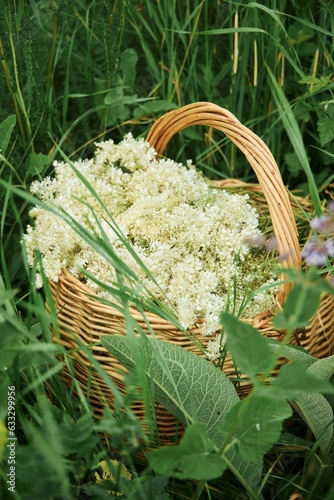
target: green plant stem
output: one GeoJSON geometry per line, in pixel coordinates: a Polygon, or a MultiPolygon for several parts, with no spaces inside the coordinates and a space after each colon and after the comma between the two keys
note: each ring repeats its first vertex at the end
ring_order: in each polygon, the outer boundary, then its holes
{"type": "Polygon", "coordinates": [[[198,9],[198,13],[195,20],[194,27],[191,34],[189,42],[187,46],[186,52],[184,57],[179,71],[176,76],[174,88],[170,98],[171,102],[173,98],[173,97],[179,86],[180,79],[184,69],[186,62],[188,58],[190,49],[192,45],[196,32],[202,9],[205,3],[205,0],[202,0],[201,4],[200,4],[198,9]]]}
{"type": "Polygon", "coordinates": [[[284,93],[278,84],[270,68],[266,65],[270,80],[272,92],[279,114],[296,155],[305,172],[307,178],[310,195],[315,209],[316,215],[320,216],[322,214],[321,203],[317,187],[312,173],[307,155],[300,130],[296,119],[293,113],[290,105],[284,93]]]}
{"type": "MultiPolygon", "coordinates": [[[[15,49],[13,41],[12,33],[9,34],[9,39],[12,52],[14,72],[17,92],[19,98],[18,103],[23,113],[25,119],[28,135],[28,141],[30,144],[30,141],[32,134],[30,122],[28,112],[27,112],[21,89],[18,74],[18,70],[16,56],[15,49]]],[[[33,152],[34,150],[33,143],[31,141],[31,148],[33,152]]]]}
{"type": "Polygon", "coordinates": [[[10,80],[8,67],[6,61],[4,57],[3,47],[1,37],[0,39],[0,55],[2,59],[2,64],[6,81],[7,87],[12,97],[15,110],[15,112],[21,133],[22,138],[24,143],[25,141],[26,143],[26,138],[24,129],[21,118],[21,115],[16,97],[11,84],[10,80]]]}
{"type": "Polygon", "coordinates": [[[198,500],[200,499],[204,488],[207,483],[207,482],[203,480],[198,483],[195,493],[191,496],[192,500],[198,500]]]}

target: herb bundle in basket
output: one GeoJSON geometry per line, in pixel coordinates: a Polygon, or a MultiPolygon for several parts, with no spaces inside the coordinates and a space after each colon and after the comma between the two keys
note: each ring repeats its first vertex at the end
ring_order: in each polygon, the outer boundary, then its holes
{"type": "MultiPolygon", "coordinates": [[[[299,269],[302,263],[296,223],[290,201],[275,161],[265,144],[229,112],[211,103],[195,103],[164,115],[153,126],[146,140],[136,141],[130,134],[117,146],[111,140],[98,145],[95,158],[73,164],[61,163],[55,165],[56,175],[32,186],[32,190],[52,211],[37,206],[31,212],[36,225],[27,229],[25,244],[32,265],[36,249],[40,252],[44,272],[49,280],[58,317],[60,337],[55,339],[72,352],[76,377],[84,389],[90,379],[90,399],[97,413],[101,413],[105,402],[113,405],[113,396],[100,376],[94,371],[82,345],[89,346],[98,361],[124,391],[120,365],[100,344],[100,334],[125,334],[125,321],[123,311],[116,299],[120,297],[119,279],[128,292],[126,296],[132,306],[131,313],[141,329],[149,335],[153,332],[158,339],[177,344],[210,360],[220,360],[224,342],[218,319],[221,310],[232,311],[257,327],[267,336],[281,338],[284,332],[276,332],[271,323],[274,311],[281,306],[292,285],[288,282],[275,287],[278,280],[276,260],[257,250],[253,250],[248,243],[259,239],[261,222],[254,206],[245,194],[232,193],[236,182],[210,183],[190,163],[185,166],[161,157],[171,137],[182,129],[194,125],[207,125],[222,131],[245,155],[256,174],[266,202],[283,267],[299,269]],[[97,252],[90,234],[96,235],[106,250],[97,252]],[[65,209],[66,216],[62,219],[53,212],[65,209]]],[[[301,344],[318,357],[330,355],[333,345],[334,322],[332,298],[325,297],[310,326],[305,329],[301,344]]],[[[156,418],[162,442],[174,441],[176,420],[164,408],[158,407],[156,418]]],[[[237,373],[232,361],[227,355],[222,368],[230,377],[237,373]]],[[[135,411],[140,418],[144,418],[143,405],[139,401],[135,411]]]]}

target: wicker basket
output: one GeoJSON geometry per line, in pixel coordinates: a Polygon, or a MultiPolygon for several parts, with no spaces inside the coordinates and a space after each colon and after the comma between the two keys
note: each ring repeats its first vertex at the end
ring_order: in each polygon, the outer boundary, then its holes
{"type": "MultiPolygon", "coordinates": [[[[243,125],[228,111],[212,103],[198,102],[168,113],[157,120],[150,130],[147,141],[162,155],[171,137],[183,129],[193,125],[206,125],[222,131],[244,154],[257,175],[259,186],[250,186],[249,191],[254,193],[254,200],[261,191],[268,206],[280,253],[291,251],[282,266],[299,269],[301,265],[301,256],[296,225],[290,199],[284,186],[276,163],[270,151],[260,138],[243,125]]],[[[57,282],[50,283],[53,298],[58,315],[59,325],[59,335],[54,334],[55,340],[71,351],[76,377],[85,392],[89,378],[89,398],[96,414],[101,414],[105,404],[113,406],[113,395],[99,375],[95,373],[88,358],[80,345],[90,346],[95,357],[121,390],[125,390],[122,380],[122,366],[99,345],[100,334],[125,334],[124,317],[119,311],[92,298],[93,292],[84,284],[64,269],[57,282]]],[[[334,310],[332,297],[324,296],[320,306],[309,327],[295,335],[291,342],[299,343],[315,356],[326,357],[334,351],[334,310]]],[[[158,339],[176,344],[199,355],[203,355],[189,338],[165,320],[148,313],[147,318],[158,339]]],[[[175,442],[176,431],[179,435],[179,425],[171,414],[161,407],[156,406],[156,419],[160,443],[166,444],[175,442]]],[[[265,335],[280,340],[285,332],[277,332],[272,326],[272,312],[264,311],[261,315],[245,320],[258,328],[265,335]]],[[[220,183],[223,187],[233,189],[245,189],[248,185],[232,179],[220,183]]],[[[282,285],[276,299],[279,308],[282,304],[292,284],[287,283],[282,285]]],[[[149,334],[146,324],[138,310],[131,310],[132,314],[145,332],[149,334]]],[[[235,376],[235,370],[231,359],[227,357],[223,370],[230,376],[235,376]]],[[[191,331],[205,347],[211,338],[201,336],[199,328],[195,328],[191,331]]],[[[139,418],[145,418],[143,405],[139,402],[133,408],[139,418]]],[[[69,382],[71,378],[65,374],[69,382]]]]}

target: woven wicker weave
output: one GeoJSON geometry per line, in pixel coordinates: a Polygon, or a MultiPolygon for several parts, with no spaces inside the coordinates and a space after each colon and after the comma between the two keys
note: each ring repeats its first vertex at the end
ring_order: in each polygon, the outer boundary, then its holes
{"type": "MultiPolygon", "coordinates": [[[[259,186],[250,186],[249,191],[254,193],[255,200],[259,192],[263,193],[268,207],[280,253],[290,251],[282,266],[299,269],[301,265],[301,257],[296,224],[290,200],[284,185],[276,163],[270,151],[260,138],[242,124],[229,111],[210,103],[200,102],[170,112],[158,119],[152,127],[147,138],[148,142],[162,155],[171,137],[181,130],[192,125],[206,125],[220,130],[242,151],[257,175],[259,186]]],[[[71,351],[75,370],[75,375],[84,390],[90,385],[89,397],[96,414],[101,414],[105,404],[113,405],[113,396],[100,376],[92,369],[89,359],[80,347],[81,345],[90,346],[93,354],[108,374],[113,378],[120,390],[124,390],[119,362],[103,349],[99,342],[101,334],[125,334],[124,318],[119,311],[92,298],[93,292],[64,269],[57,283],[50,284],[59,322],[59,336],[54,334],[55,340],[71,351]]],[[[334,349],[334,325],[333,298],[324,296],[320,306],[309,327],[295,335],[291,342],[302,344],[313,356],[322,357],[330,355],[334,349]]],[[[148,313],[146,317],[155,333],[157,338],[176,344],[199,355],[203,354],[187,336],[165,320],[148,313]]],[[[174,418],[164,408],[156,407],[156,418],[160,443],[173,443],[178,425],[174,418]]],[[[272,315],[268,310],[257,316],[246,321],[257,327],[265,335],[280,340],[285,333],[275,331],[271,325],[272,315]]],[[[282,285],[276,299],[279,308],[282,304],[292,284],[287,283],[282,285]]],[[[223,188],[238,189],[249,186],[233,179],[221,182],[223,188]]],[[[131,310],[132,314],[144,331],[149,334],[147,326],[139,311],[131,310]]],[[[227,358],[224,365],[224,371],[230,376],[236,376],[231,358],[227,358]]],[[[201,336],[199,328],[194,328],[191,333],[196,336],[205,347],[211,338],[201,336]]],[[[138,418],[144,418],[144,409],[139,401],[134,410],[138,418]]]]}

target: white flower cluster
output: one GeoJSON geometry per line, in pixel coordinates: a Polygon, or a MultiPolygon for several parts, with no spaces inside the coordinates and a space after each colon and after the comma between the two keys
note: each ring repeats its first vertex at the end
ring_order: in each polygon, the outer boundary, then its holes
{"type": "MultiPolygon", "coordinates": [[[[31,192],[51,207],[65,209],[67,214],[86,228],[99,234],[103,231],[119,257],[137,273],[143,285],[161,301],[174,307],[183,328],[188,328],[200,321],[204,336],[216,332],[219,325],[218,316],[220,311],[232,305],[235,310],[255,288],[275,279],[273,266],[260,266],[260,262],[245,241],[259,235],[257,211],[249,205],[247,195],[230,194],[220,189],[213,189],[204,177],[190,162],[185,166],[168,159],[161,159],[150,145],[142,139],[136,141],[130,133],[117,145],[111,140],[98,144],[95,158],[73,163],[98,195],[102,203],[92,193],[70,165],[64,162],[55,162],[55,177],[32,183],[31,192]],[[141,266],[108,223],[103,203],[134,250],[155,278],[157,284],[150,280],[141,266]]],[[[64,266],[81,279],[80,268],[86,270],[105,283],[115,282],[115,269],[105,259],[83,240],[79,234],[64,221],[50,211],[37,206],[29,213],[35,220],[34,227],[28,226],[24,239],[30,266],[34,263],[35,253],[39,250],[46,278],[56,281],[64,266]]],[[[271,308],[274,302],[274,289],[255,297],[246,310],[249,315],[271,308]]],[[[99,295],[104,292],[90,279],[88,285],[99,295]]],[[[211,345],[209,358],[214,359],[211,345]]]]}
{"type": "Polygon", "coordinates": [[[211,361],[215,361],[218,360],[222,353],[227,339],[226,334],[217,334],[214,340],[210,340],[208,343],[206,350],[206,354],[207,358],[211,361]]]}

